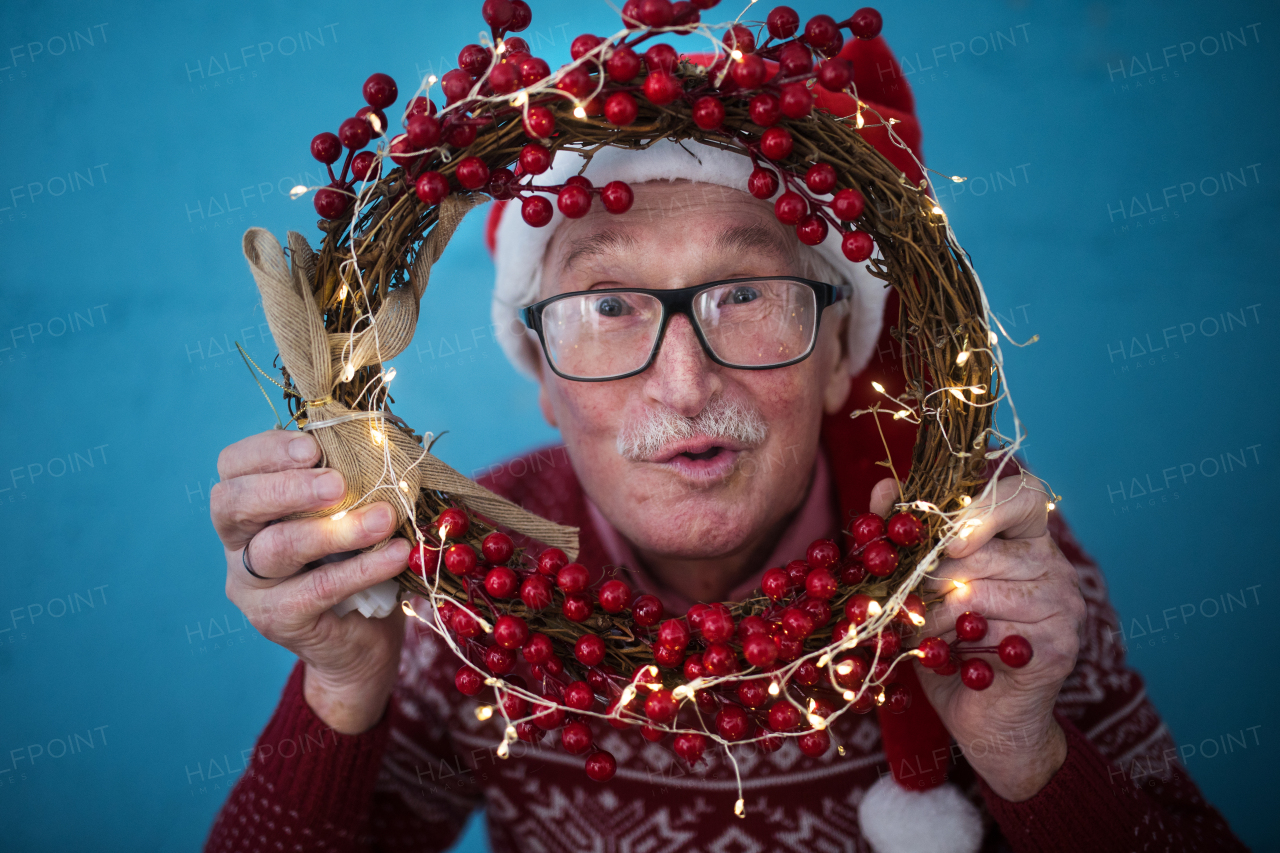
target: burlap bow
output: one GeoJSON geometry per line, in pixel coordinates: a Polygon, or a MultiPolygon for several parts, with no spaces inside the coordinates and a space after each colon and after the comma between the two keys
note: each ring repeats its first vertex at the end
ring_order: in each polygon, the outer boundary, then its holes
{"type": "MultiPolygon", "coordinates": [[[[290,376],[307,403],[306,415],[311,424],[337,420],[354,412],[330,396],[349,371],[391,360],[409,345],[415,330],[421,297],[425,291],[431,268],[474,201],[449,197],[442,203],[437,224],[424,240],[411,271],[410,285],[388,293],[371,324],[357,333],[329,334],[311,287],[316,273],[314,253],[301,233],[287,233],[293,263],[291,270],[279,243],[269,231],[255,227],[246,231],[242,245],[262,298],[264,312],[290,376]]],[[[338,470],[346,479],[347,491],[342,503],[335,508],[290,517],[320,517],[384,499],[396,507],[398,527],[409,517],[420,488],[444,492],[494,522],[566,552],[572,560],[578,554],[578,529],[546,520],[485,489],[427,452],[415,439],[383,418],[355,417],[310,430],[322,448],[322,465],[338,470]]]]}

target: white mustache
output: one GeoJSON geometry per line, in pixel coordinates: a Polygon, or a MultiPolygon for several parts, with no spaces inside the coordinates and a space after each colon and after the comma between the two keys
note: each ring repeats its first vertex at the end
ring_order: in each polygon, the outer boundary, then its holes
{"type": "Polygon", "coordinates": [[[731,439],[753,448],[763,443],[768,433],[768,426],[757,408],[719,397],[714,399],[697,415],[691,418],[682,416],[667,408],[648,410],[644,416],[627,424],[618,435],[616,446],[619,454],[630,461],[644,461],[656,456],[671,443],[700,436],[731,439]]]}

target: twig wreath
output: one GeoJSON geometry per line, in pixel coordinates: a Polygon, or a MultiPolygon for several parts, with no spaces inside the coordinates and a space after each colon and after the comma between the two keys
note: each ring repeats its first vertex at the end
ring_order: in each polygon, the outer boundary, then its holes
{"type": "MultiPolygon", "coordinates": [[[[297,232],[288,234],[292,265],[269,232],[252,228],[243,239],[283,361],[285,397],[300,427],[317,437],[328,465],[346,476],[349,492],[333,517],[374,500],[390,500],[413,547],[409,568],[400,577],[405,612],[429,625],[463,661],[455,684],[468,697],[493,689],[477,716],[505,719],[500,757],[516,739],[538,741],[557,728],[565,751],[586,756],[587,775],[605,781],[617,767],[612,755],[592,747],[590,717],[623,728],[638,724],[653,741],[673,733],[676,754],[695,765],[708,745],[753,742],[770,751],[792,736],[809,756],[829,750],[828,722],[846,712],[904,705],[911,696],[894,688],[894,665],[915,659],[942,675],[959,672],[968,688],[985,689],[994,671],[977,653],[996,653],[1010,667],[1030,661],[1031,645],[1016,635],[993,647],[960,647],[932,637],[904,649],[926,620],[921,586],[952,539],[964,537],[993,509],[995,480],[1022,441],[994,430],[994,407],[1008,396],[991,313],[976,273],[924,181],[914,184],[860,136],[859,128],[882,124],[894,144],[909,151],[888,122],[857,99],[849,62],[838,57],[845,29],[864,39],[880,33],[880,15],[864,8],[842,23],[819,14],[802,28],[796,11],[778,6],[762,25],[707,26],[698,18],[719,0],[629,0],[622,12],[625,28],[607,39],[583,34],[572,43],[573,62],[553,72],[515,33],[527,27],[532,15],[524,0],[485,0],[482,11],[491,37],[462,49],[458,69],[425,79],[400,116],[405,131],[391,137],[385,113],[399,95],[393,79],[377,73],[364,83],[365,108],[310,144],[333,178],[313,198],[325,236],[317,254],[297,232]],[[813,543],[803,557],[766,573],[760,594],[743,602],[697,605],[682,618],[664,618],[661,602],[613,577],[590,589],[588,569],[577,563],[576,531],[541,519],[488,492],[430,455],[430,444],[390,411],[388,361],[408,345],[431,270],[467,209],[489,198],[511,200],[532,227],[548,224],[554,201],[567,217],[583,216],[597,199],[612,213],[629,209],[633,191],[618,180],[598,189],[579,176],[552,187],[536,183],[560,149],[590,157],[605,146],[642,149],[662,139],[693,141],[742,153],[755,164],[747,190],[762,200],[778,196],[774,212],[811,246],[839,228],[845,255],[898,292],[906,392],[855,414],[906,419],[919,426],[910,472],[900,484],[899,511],[886,521],[870,512],[854,520],[849,554],[829,539],[813,543]],[[695,64],[660,42],[639,53],[639,44],[666,33],[704,36],[713,51],[695,64]],[[859,108],[849,117],[813,111],[813,86],[851,93],[859,108]],[[499,526],[525,535],[539,547],[520,548],[499,526]],[[520,657],[529,665],[536,685],[513,673],[520,657]],[[427,95],[438,81],[447,101],[439,110],[427,95]]],[[[970,612],[957,624],[958,641],[981,641],[986,619],[970,612]]]]}

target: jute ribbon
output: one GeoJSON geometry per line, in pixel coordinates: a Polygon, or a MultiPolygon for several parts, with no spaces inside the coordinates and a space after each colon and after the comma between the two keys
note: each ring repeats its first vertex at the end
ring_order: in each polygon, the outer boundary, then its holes
{"type": "Polygon", "coordinates": [[[372,323],[357,333],[328,333],[311,286],[316,274],[316,256],[302,234],[288,232],[292,269],[273,234],[257,226],[246,231],[242,245],[262,298],[264,312],[290,376],[307,403],[306,416],[311,423],[337,421],[311,430],[322,450],[322,465],[338,470],[346,479],[347,491],[341,504],[325,511],[297,514],[290,517],[318,517],[384,499],[397,509],[397,527],[408,518],[420,488],[446,493],[495,523],[565,551],[573,559],[578,554],[578,529],[553,523],[522,508],[473,482],[425,450],[419,441],[384,418],[362,416],[331,397],[346,371],[388,361],[407,348],[418,321],[419,305],[433,267],[463,217],[476,202],[450,196],[442,203],[437,224],[423,241],[410,274],[409,286],[387,293],[372,323]]]}

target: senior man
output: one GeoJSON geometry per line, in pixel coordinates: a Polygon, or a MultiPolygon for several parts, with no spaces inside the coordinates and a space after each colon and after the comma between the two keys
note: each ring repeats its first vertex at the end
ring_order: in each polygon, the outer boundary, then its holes
{"type": "MultiPolygon", "coordinates": [[[[882,319],[896,308],[879,283],[829,251],[804,248],[764,203],[744,193],[746,158],[697,146],[665,144],[645,152],[602,151],[585,171],[593,181],[628,180],[635,190],[635,205],[622,216],[600,211],[538,231],[523,224],[514,205],[491,219],[499,276],[493,312],[504,329],[520,309],[535,333],[503,336],[508,355],[539,382],[542,413],[563,436],[563,452],[536,453],[497,467],[484,484],[540,515],[581,528],[581,561],[623,567],[633,586],[656,595],[677,615],[696,601],[736,599],[758,587],[763,570],[799,556],[813,539],[835,537],[856,512],[889,512],[896,490],[876,464],[886,449],[873,432],[851,426],[847,415],[872,377],[901,375],[882,319]],[[728,308],[760,312],[759,323],[729,327],[728,308]]],[[[833,733],[845,752],[806,758],[790,742],[775,753],[742,752],[749,808],[745,820],[733,816],[734,774],[718,756],[692,771],[635,730],[597,730],[598,743],[619,758],[617,776],[601,785],[587,779],[577,758],[521,744],[505,762],[493,759],[497,733],[451,685],[459,661],[436,637],[397,613],[384,620],[332,614],[335,602],[403,571],[410,547],[405,541],[296,574],[316,559],[373,545],[393,532],[394,515],[386,503],[367,505],[341,519],[272,522],[291,513],[333,507],[344,493],[341,474],[317,466],[321,452],[310,436],[274,431],[246,438],[222,451],[212,517],[226,549],[228,594],[265,636],[299,655],[279,706],[213,828],[207,850],[443,850],[453,843],[473,808],[485,807],[493,847],[505,850],[866,850],[858,803],[886,769],[876,717],[843,716],[833,733]],[[245,571],[244,550],[252,544],[253,575],[245,571]]],[[[970,581],[931,613],[926,633],[951,638],[958,613],[978,608],[992,621],[994,639],[1017,630],[1037,651],[1025,670],[999,670],[993,687],[978,693],[926,672],[920,678],[929,702],[957,744],[952,779],[983,812],[981,847],[1025,851],[1243,849],[1175,760],[1172,741],[1113,638],[1118,623],[1098,570],[1034,491],[1023,490],[952,551],[937,574],[970,581]]],[[[930,837],[933,814],[898,815],[919,849],[960,849],[965,845],[930,837]]],[[[880,93],[887,108],[910,113],[910,96],[896,74],[880,93]]],[[[910,434],[890,432],[894,460],[907,464],[910,434]]],[[[562,153],[554,170],[571,175],[581,165],[562,153]]],[[[1017,491],[1012,478],[997,485],[1002,496],[1017,491]]]]}

